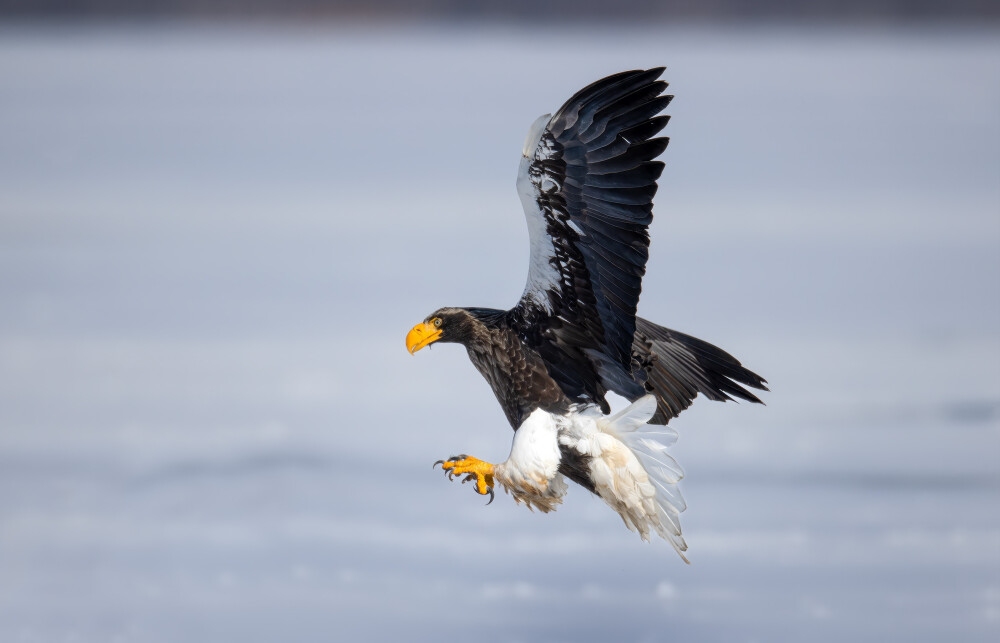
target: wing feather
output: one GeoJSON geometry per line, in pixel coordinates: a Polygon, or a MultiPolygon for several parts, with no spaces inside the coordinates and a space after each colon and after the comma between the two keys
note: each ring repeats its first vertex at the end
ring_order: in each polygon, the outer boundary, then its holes
{"type": "Polygon", "coordinates": [[[531,247],[528,279],[522,298],[513,311],[520,322],[520,336],[542,355],[551,375],[571,399],[596,401],[608,413],[604,395],[609,389],[634,400],[651,391],[659,403],[653,422],[664,423],[688,406],[700,392],[715,401],[736,398],[759,402],[743,385],[766,390],[764,379],[744,368],[726,352],[706,343],[635,317],[648,255],[652,203],[664,164],[655,160],[666,148],[670,139],[658,136],[670,120],[660,113],[673,98],[663,94],[668,84],[660,79],[664,68],[623,72],[608,77],[578,91],[553,115],[539,118],[529,131],[518,176],[518,188],[528,225],[531,247]]]}
{"type": "Polygon", "coordinates": [[[730,354],[707,342],[658,325],[638,317],[633,351],[643,364],[647,389],[655,394],[658,400],[658,409],[652,423],[665,423],[688,407],[699,393],[714,401],[725,401],[737,398],[756,403],[762,402],[745,387],[767,391],[766,380],[745,367],[730,354]]]}
{"type": "Polygon", "coordinates": [[[571,97],[543,126],[538,121],[529,134],[518,182],[532,243],[528,281],[518,309],[533,324],[543,323],[546,318],[559,317],[562,322],[538,341],[561,343],[562,352],[583,360],[574,367],[593,373],[584,387],[592,397],[603,399],[604,388],[594,366],[579,349],[603,353],[602,368],[617,369],[616,379],[631,378],[635,315],[648,255],[649,236],[646,230],[652,219],[652,202],[664,164],[653,160],[668,146],[666,138],[653,138],[666,126],[669,117],[657,115],[668,105],[672,97],[662,95],[668,84],[660,79],[664,68],[621,72],[590,85],[571,97]]]}

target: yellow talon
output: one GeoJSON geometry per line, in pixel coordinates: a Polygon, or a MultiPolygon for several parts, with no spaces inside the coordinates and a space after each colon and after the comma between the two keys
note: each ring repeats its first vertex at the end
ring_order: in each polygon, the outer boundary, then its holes
{"type": "Polygon", "coordinates": [[[464,482],[475,480],[477,493],[481,495],[490,494],[492,503],[494,480],[494,465],[466,455],[452,456],[446,461],[437,461],[435,465],[440,464],[449,477],[466,475],[464,482]]]}

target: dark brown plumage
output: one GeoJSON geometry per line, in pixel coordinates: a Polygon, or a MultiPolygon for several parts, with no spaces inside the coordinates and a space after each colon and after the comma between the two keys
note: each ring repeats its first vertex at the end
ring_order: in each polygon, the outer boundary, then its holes
{"type": "Polygon", "coordinates": [[[505,311],[485,309],[443,308],[430,315],[426,321],[439,319],[442,333],[438,343],[459,343],[465,346],[472,363],[488,382],[512,427],[516,429],[531,411],[538,408],[554,412],[564,412],[572,402],[549,373],[541,357],[521,340],[516,331],[509,323],[509,316],[505,311]]]}
{"type": "MultiPolygon", "coordinates": [[[[746,387],[766,390],[766,381],[724,351],[708,343],[635,316],[648,255],[652,202],[664,164],[654,159],[667,148],[668,138],[655,138],[670,118],[658,115],[673,98],[662,94],[668,84],[659,79],[664,68],[617,73],[580,90],[553,115],[540,118],[530,130],[519,172],[518,189],[528,223],[531,251],[528,280],[521,299],[510,311],[482,308],[441,308],[408,334],[407,345],[411,353],[435,341],[464,344],[475,367],[488,381],[515,432],[536,408],[561,416],[588,405],[610,414],[606,393],[614,392],[634,402],[650,393],[656,397],[657,409],[649,423],[664,424],[688,407],[699,393],[715,401],[738,399],[761,403],[746,387]]],[[[594,492],[588,457],[559,443],[561,473],[594,492]]]]}
{"type": "MultiPolygon", "coordinates": [[[[604,394],[610,390],[634,400],[648,392],[657,397],[658,409],[650,423],[664,424],[690,406],[699,393],[717,402],[737,398],[756,403],[763,403],[743,386],[767,390],[765,380],[743,366],[728,353],[704,341],[637,317],[633,342],[631,368],[632,386],[626,391],[603,382],[597,364],[592,362],[588,368],[575,370],[571,387],[562,378],[562,370],[553,366],[542,355],[559,355],[546,339],[548,332],[537,333],[539,326],[522,318],[517,308],[507,311],[494,309],[449,307],[433,312],[425,321],[440,320],[441,335],[437,343],[459,343],[466,347],[470,360],[488,382],[512,427],[516,430],[527,415],[536,408],[558,413],[566,411],[571,404],[596,404],[608,410],[604,394]],[[601,391],[599,397],[588,391],[601,391]]],[[[571,363],[578,365],[579,357],[571,363]]]]}

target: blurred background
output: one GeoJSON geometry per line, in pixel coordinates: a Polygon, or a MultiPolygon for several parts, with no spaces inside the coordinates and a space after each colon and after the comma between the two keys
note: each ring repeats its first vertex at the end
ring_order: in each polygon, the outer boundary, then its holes
{"type": "Polygon", "coordinates": [[[1000,6],[992,2],[578,2],[528,3],[251,1],[0,1],[0,641],[430,641],[471,636],[481,641],[996,641],[1000,631],[1000,6]],[[532,514],[501,493],[492,505],[430,469],[432,461],[461,451],[499,462],[509,452],[511,432],[487,385],[455,345],[407,355],[405,331],[441,305],[509,307],[521,295],[529,246],[513,182],[527,126],[585,85],[612,72],[666,64],[674,100],[640,314],[720,345],[771,382],[766,406],[698,402],[673,423],[682,436],[672,453],[686,468],[688,567],[663,543],[644,544],[599,500],[574,487],[556,514],[532,514]]]}

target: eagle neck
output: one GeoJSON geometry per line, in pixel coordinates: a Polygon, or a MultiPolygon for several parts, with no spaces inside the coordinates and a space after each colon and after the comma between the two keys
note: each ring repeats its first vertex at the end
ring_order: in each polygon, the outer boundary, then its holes
{"type": "Polygon", "coordinates": [[[477,324],[466,345],[470,360],[488,382],[512,427],[516,430],[530,413],[536,409],[558,412],[568,408],[569,402],[562,390],[549,374],[543,360],[534,350],[524,344],[514,328],[504,321],[491,328],[484,323],[477,324]]]}

